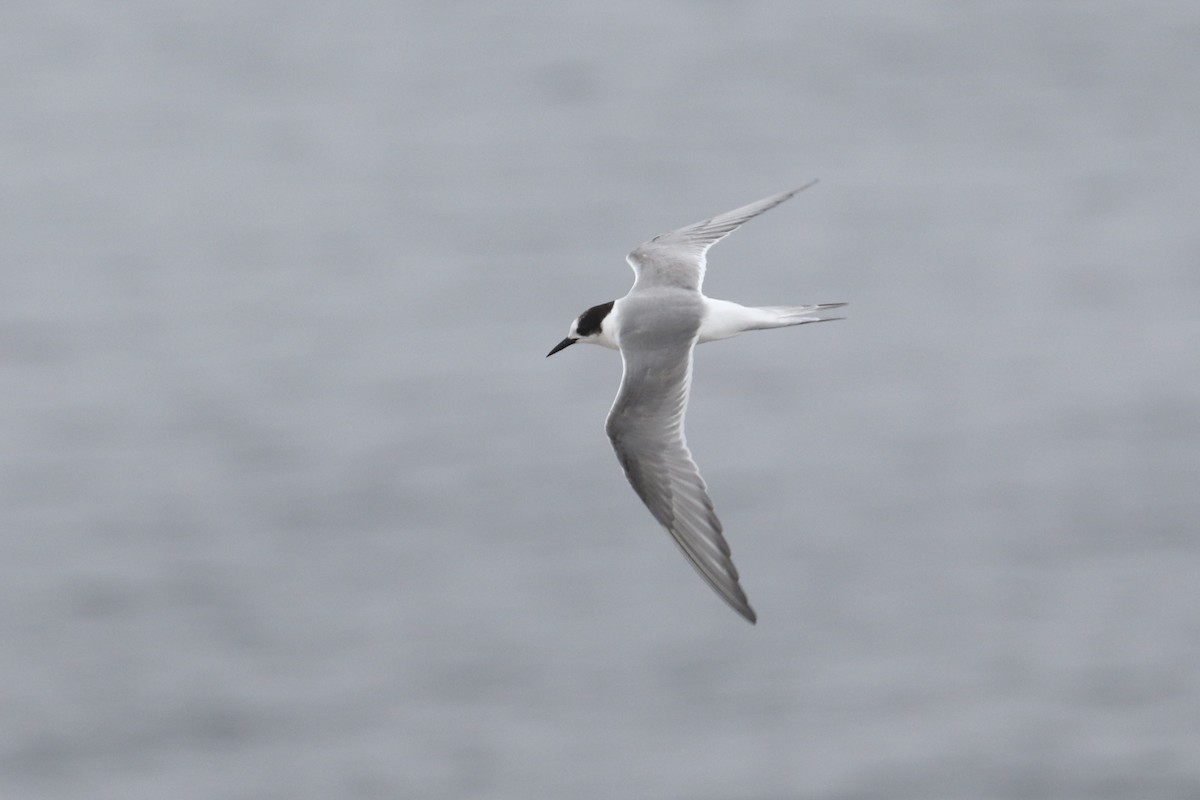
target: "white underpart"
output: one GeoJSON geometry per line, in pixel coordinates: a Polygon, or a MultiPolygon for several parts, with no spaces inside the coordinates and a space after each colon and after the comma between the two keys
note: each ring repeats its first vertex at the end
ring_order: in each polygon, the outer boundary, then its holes
{"type": "MultiPolygon", "coordinates": [[[[791,326],[813,322],[826,321],[827,318],[812,315],[843,304],[761,307],[747,307],[734,302],[710,298],[702,296],[704,311],[698,334],[697,343],[703,343],[730,338],[749,331],[791,326]]],[[[605,319],[601,331],[593,336],[578,339],[581,342],[599,345],[610,349],[619,350],[619,334],[621,327],[622,298],[616,301],[613,308],[605,319]]],[[[578,334],[574,322],[568,332],[572,338],[578,334]]]]}

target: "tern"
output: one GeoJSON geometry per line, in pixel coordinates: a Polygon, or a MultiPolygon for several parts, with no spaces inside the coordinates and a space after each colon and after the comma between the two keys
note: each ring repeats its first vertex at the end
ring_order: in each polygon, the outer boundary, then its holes
{"type": "Polygon", "coordinates": [[[846,303],[788,306],[750,307],[707,297],[701,291],[708,249],[742,225],[818,182],[814,182],[649,239],[626,257],[636,277],[627,296],[589,308],[571,322],[567,336],[548,353],[547,357],[581,341],[619,350],[624,364],[621,384],[606,420],[606,432],[633,490],[711,588],[751,624],[758,619],[740,585],[739,576],[704,481],[685,441],[684,420],[692,376],[693,352],[697,344],[733,337],[744,332],[842,319],[815,315],[846,303]]]}

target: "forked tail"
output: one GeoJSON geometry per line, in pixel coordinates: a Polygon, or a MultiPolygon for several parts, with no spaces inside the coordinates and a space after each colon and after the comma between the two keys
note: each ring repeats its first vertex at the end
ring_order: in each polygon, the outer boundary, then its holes
{"type": "Polygon", "coordinates": [[[763,312],[771,321],[762,327],[782,327],[817,322],[840,320],[845,317],[833,317],[819,316],[823,312],[842,307],[847,303],[827,303],[814,305],[761,307],[756,310],[763,312]]]}
{"type": "Polygon", "coordinates": [[[837,319],[842,318],[819,316],[824,311],[841,307],[846,304],[839,303],[799,306],[748,307],[727,301],[705,298],[706,312],[699,331],[698,342],[705,342],[729,338],[748,331],[769,329],[837,319]]]}

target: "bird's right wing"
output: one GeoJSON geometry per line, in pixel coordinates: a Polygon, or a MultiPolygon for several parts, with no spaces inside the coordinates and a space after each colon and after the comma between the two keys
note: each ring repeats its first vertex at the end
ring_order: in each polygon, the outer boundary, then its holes
{"type": "Polygon", "coordinates": [[[686,445],[683,426],[691,378],[693,341],[666,347],[639,348],[626,344],[621,347],[625,373],[605,427],[619,460],[632,487],[659,523],[664,527],[707,583],[734,609],[753,624],[757,617],[739,583],[738,574],[702,477],[686,445]]]}

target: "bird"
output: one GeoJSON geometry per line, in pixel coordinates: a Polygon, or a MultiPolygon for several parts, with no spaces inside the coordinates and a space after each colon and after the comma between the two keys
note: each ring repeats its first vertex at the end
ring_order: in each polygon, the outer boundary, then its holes
{"type": "Polygon", "coordinates": [[[588,308],[571,322],[567,336],[549,351],[547,358],[579,342],[619,350],[624,367],[621,382],[604,427],[630,485],[660,525],[666,530],[702,578],[726,603],[753,625],[758,619],[744,591],[706,485],[685,441],[684,422],[692,376],[695,345],[730,338],[745,332],[844,319],[821,315],[846,303],[753,307],[707,297],[702,292],[707,250],[745,223],[818,183],[813,182],[651,238],[627,255],[636,279],[626,296],[588,308]]]}

